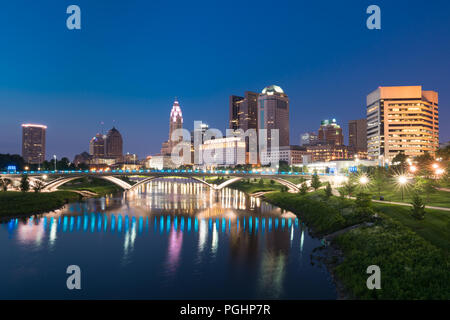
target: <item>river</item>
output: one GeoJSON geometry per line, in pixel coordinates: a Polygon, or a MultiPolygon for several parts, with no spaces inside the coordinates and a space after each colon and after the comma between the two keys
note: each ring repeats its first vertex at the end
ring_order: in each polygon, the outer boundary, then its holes
{"type": "Polygon", "coordinates": [[[320,240],[310,236],[306,227],[295,215],[233,189],[224,189],[219,192],[213,191],[206,185],[185,179],[160,179],[147,184],[135,191],[69,204],[59,210],[26,219],[14,219],[0,224],[0,299],[337,299],[336,287],[325,267],[311,263],[311,252],[320,245],[320,240]],[[68,265],[78,265],[81,271],[81,290],[67,290],[66,281],[69,276],[66,272],[68,265]]]}

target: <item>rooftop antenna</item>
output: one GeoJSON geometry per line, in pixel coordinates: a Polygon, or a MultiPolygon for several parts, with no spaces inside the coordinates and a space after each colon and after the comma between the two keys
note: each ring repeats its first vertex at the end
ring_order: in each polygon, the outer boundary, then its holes
{"type": "Polygon", "coordinates": [[[104,128],[104,123],[102,120],[100,123],[100,128],[101,130],[100,131],[103,136],[104,132],[103,130],[104,128]]]}

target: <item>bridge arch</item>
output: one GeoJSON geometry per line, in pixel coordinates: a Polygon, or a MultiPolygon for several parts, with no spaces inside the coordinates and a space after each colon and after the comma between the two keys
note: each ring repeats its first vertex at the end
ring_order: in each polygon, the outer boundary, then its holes
{"type": "MultiPolygon", "coordinates": [[[[131,191],[136,189],[140,186],[145,184],[151,181],[160,178],[164,178],[160,176],[152,176],[140,181],[132,186],[131,187],[129,190],[131,191]]],[[[191,179],[204,184],[208,186],[213,189],[216,189],[216,186],[205,181],[199,178],[192,176],[194,177],[190,177],[187,179],[191,179]]],[[[175,175],[174,177],[176,177],[175,175]]]]}
{"type": "MultiPolygon", "coordinates": [[[[54,191],[59,187],[63,185],[68,182],[85,177],[87,176],[85,174],[84,176],[80,176],[62,177],[54,180],[48,183],[44,186],[43,191],[54,191]]],[[[125,190],[129,190],[132,186],[126,182],[116,177],[112,176],[95,176],[96,178],[100,178],[108,181],[113,183],[117,185],[125,190]]]]}

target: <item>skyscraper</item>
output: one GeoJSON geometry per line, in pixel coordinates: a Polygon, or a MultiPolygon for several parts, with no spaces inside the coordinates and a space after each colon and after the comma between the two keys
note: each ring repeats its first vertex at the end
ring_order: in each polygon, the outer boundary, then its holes
{"type": "Polygon", "coordinates": [[[109,130],[107,135],[106,136],[105,148],[106,156],[110,158],[114,158],[118,161],[121,161],[123,156],[123,140],[121,135],[119,131],[114,127],[113,128],[109,130]]]}
{"type": "Polygon", "coordinates": [[[402,152],[409,156],[417,156],[428,152],[433,155],[439,147],[439,127],[438,104],[438,93],[434,91],[424,91],[421,86],[396,86],[392,87],[379,87],[367,96],[367,135],[368,155],[370,159],[384,159],[386,161],[392,160],[395,155],[402,152]]]}
{"type": "Polygon", "coordinates": [[[353,150],[367,152],[367,119],[359,119],[357,120],[349,120],[349,147],[353,148],[353,150]]]}
{"type": "Polygon", "coordinates": [[[46,131],[47,127],[45,125],[35,124],[22,124],[22,156],[26,163],[33,164],[38,164],[42,163],[45,159],[46,145],[46,131]]]}
{"type": "Polygon", "coordinates": [[[267,129],[268,144],[270,147],[272,138],[270,132],[271,129],[279,129],[279,146],[289,146],[289,98],[279,86],[272,85],[264,88],[258,98],[258,114],[257,125],[258,129],[267,129]]]}
{"type": "Polygon", "coordinates": [[[259,94],[254,92],[246,91],[245,93],[245,97],[234,96],[230,96],[229,107],[230,118],[229,123],[229,128],[234,130],[239,129],[246,131],[249,129],[257,129],[258,102],[258,98],[259,94]]]}
{"type": "Polygon", "coordinates": [[[172,151],[172,150],[182,139],[182,137],[181,137],[175,141],[172,141],[172,135],[175,130],[184,128],[183,127],[183,120],[181,108],[177,99],[175,99],[170,113],[169,126],[169,137],[168,141],[164,142],[162,147],[161,152],[164,155],[171,155],[172,151]]]}
{"type": "Polygon", "coordinates": [[[342,128],[337,124],[336,119],[328,120],[329,119],[321,121],[321,125],[318,131],[318,139],[320,144],[327,145],[334,145],[338,146],[343,145],[343,137],[342,128]]]}
{"type": "Polygon", "coordinates": [[[107,136],[97,133],[90,141],[89,150],[90,154],[94,157],[104,157],[106,154],[105,145],[107,136]]]}

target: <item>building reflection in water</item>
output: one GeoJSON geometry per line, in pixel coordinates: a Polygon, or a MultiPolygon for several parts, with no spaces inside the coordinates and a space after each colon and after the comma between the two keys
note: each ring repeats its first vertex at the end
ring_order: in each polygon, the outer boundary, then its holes
{"type": "Polygon", "coordinates": [[[221,245],[221,241],[227,241],[229,248],[228,258],[233,266],[253,266],[259,263],[259,286],[261,290],[271,291],[274,298],[280,296],[286,267],[286,261],[292,246],[297,246],[303,252],[304,230],[295,215],[272,206],[258,198],[254,198],[236,190],[226,188],[220,191],[215,191],[200,183],[184,179],[160,179],[141,186],[137,190],[118,196],[110,196],[99,199],[89,199],[82,203],[74,203],[61,210],[25,220],[13,219],[6,224],[11,237],[17,236],[19,241],[41,246],[48,240],[48,246],[52,248],[57,244],[58,234],[79,232],[90,233],[112,233],[123,234],[123,264],[131,261],[136,241],[141,237],[151,233],[168,236],[167,256],[166,263],[168,275],[174,275],[180,266],[183,243],[185,233],[194,233],[197,237],[197,261],[217,258],[221,245]],[[262,244],[265,246],[263,259],[258,263],[262,244]]]}

